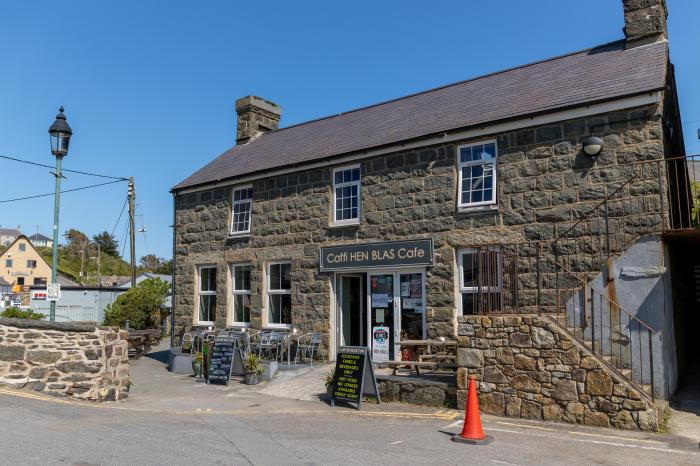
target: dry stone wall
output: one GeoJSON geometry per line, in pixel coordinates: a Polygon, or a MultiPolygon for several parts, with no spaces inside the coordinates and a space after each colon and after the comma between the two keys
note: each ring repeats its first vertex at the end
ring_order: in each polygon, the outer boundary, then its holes
{"type": "Polygon", "coordinates": [[[99,328],[90,325],[13,319],[0,319],[0,384],[57,396],[64,396],[96,401],[108,401],[125,399],[128,395],[129,385],[127,332],[109,328],[99,328]]]}
{"type": "Polygon", "coordinates": [[[482,411],[495,415],[575,423],[632,430],[656,431],[658,417],[656,407],[635,389],[613,374],[585,349],[578,346],[548,317],[532,315],[509,315],[505,316],[465,316],[459,318],[457,364],[457,402],[459,407],[464,408],[467,392],[467,381],[472,376],[478,383],[479,403],[482,411]]]}

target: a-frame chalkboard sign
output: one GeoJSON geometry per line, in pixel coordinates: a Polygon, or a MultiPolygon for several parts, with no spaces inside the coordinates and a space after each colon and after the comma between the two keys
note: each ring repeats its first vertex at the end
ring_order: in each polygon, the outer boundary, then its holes
{"type": "Polygon", "coordinates": [[[239,339],[236,337],[219,336],[214,341],[211,350],[211,361],[208,368],[207,379],[207,384],[228,384],[231,374],[243,374],[243,359],[239,339]]]}
{"type": "Polygon", "coordinates": [[[353,403],[357,403],[357,410],[361,409],[363,396],[368,395],[376,397],[378,403],[381,403],[377,382],[374,374],[368,347],[352,346],[343,346],[338,350],[332,387],[331,406],[335,406],[335,401],[341,401],[353,403]]]}

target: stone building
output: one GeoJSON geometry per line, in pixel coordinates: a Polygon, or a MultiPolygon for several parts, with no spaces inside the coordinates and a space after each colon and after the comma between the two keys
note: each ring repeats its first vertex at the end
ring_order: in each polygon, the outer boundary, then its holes
{"type": "MultiPolygon", "coordinates": [[[[372,328],[385,326],[390,334],[389,358],[400,359],[400,340],[458,336],[461,347],[486,352],[510,343],[489,335],[473,333],[474,319],[483,314],[542,314],[591,355],[599,366],[648,397],[667,396],[675,389],[676,368],[670,274],[663,233],[691,227],[684,149],[674,77],[666,36],[666,9],[664,1],[625,0],[625,38],[619,41],[281,129],[281,108],[254,95],[237,100],[236,145],[174,187],[174,328],[178,331],[200,325],[220,327],[287,328],[322,333],[324,351],[332,359],[338,345],[372,345],[372,328]]],[[[462,359],[462,367],[483,378],[483,368],[476,371],[462,359]]],[[[571,380],[570,370],[553,376],[571,380]]]]}

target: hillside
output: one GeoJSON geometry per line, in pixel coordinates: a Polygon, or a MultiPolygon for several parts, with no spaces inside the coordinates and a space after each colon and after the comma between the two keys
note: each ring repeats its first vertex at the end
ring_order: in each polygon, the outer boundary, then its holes
{"type": "MultiPolygon", "coordinates": [[[[65,276],[76,282],[80,282],[81,254],[72,254],[65,248],[59,248],[59,252],[58,269],[60,274],[65,276]]],[[[114,275],[119,276],[126,276],[130,275],[131,271],[129,263],[118,257],[113,257],[106,254],[102,254],[100,267],[101,275],[105,277],[114,275]]],[[[91,259],[85,256],[83,266],[84,277],[83,284],[88,285],[97,285],[97,263],[96,259],[91,259]]],[[[50,264],[52,260],[52,252],[51,248],[43,248],[39,247],[37,249],[45,260],[50,264]]],[[[142,267],[137,267],[137,274],[142,271],[142,267]]]]}

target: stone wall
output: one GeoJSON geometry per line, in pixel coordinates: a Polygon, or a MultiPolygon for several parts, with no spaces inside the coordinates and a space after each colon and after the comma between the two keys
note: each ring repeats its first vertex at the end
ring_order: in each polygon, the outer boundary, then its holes
{"type": "Polygon", "coordinates": [[[125,399],[128,395],[129,385],[127,332],[105,327],[99,328],[92,325],[11,319],[0,319],[0,384],[57,396],[65,396],[96,401],[108,401],[125,399]]]}
{"type": "Polygon", "coordinates": [[[467,392],[467,379],[473,376],[478,383],[479,403],[482,411],[495,415],[575,423],[633,430],[653,431],[657,429],[657,411],[654,405],[633,388],[608,370],[584,348],[579,346],[548,317],[531,315],[509,315],[505,316],[465,316],[459,318],[457,365],[457,404],[464,409],[467,392]]]}
{"type": "MultiPolygon", "coordinates": [[[[229,263],[243,262],[252,264],[252,327],[263,327],[265,303],[264,278],[266,264],[272,260],[289,260],[292,264],[292,322],[301,332],[321,331],[329,341],[331,314],[329,274],[319,273],[318,255],[320,246],[363,242],[433,237],[435,248],[435,265],[426,272],[427,328],[428,337],[453,336],[456,329],[455,250],[464,247],[530,241],[549,241],[595,207],[606,196],[634,174],[634,162],[664,157],[661,104],[486,136],[478,140],[496,139],[498,148],[497,206],[461,212],[457,207],[456,147],[476,140],[445,143],[373,157],[361,161],[361,216],[359,226],[330,227],[332,199],[331,165],[253,181],[253,209],[250,237],[234,237],[229,234],[231,215],[231,186],[221,187],[176,195],[176,267],[174,308],[176,332],[193,324],[196,265],[217,264],[218,270],[216,325],[223,328],[231,311],[229,263]],[[591,134],[604,138],[604,149],[595,161],[582,153],[582,141],[591,134]]],[[[601,244],[593,231],[575,238],[561,253],[575,257],[601,244]]],[[[658,183],[653,183],[648,190],[631,194],[646,199],[638,208],[658,212],[658,183]]],[[[535,271],[526,264],[519,269],[522,290],[535,283],[535,271]]],[[[543,285],[553,288],[552,258],[541,258],[550,265],[542,268],[543,285]]],[[[577,262],[583,270],[594,265],[584,259],[577,262]]],[[[654,231],[660,226],[651,222],[647,228],[654,231]]],[[[528,297],[533,302],[534,290],[528,297]]]]}

